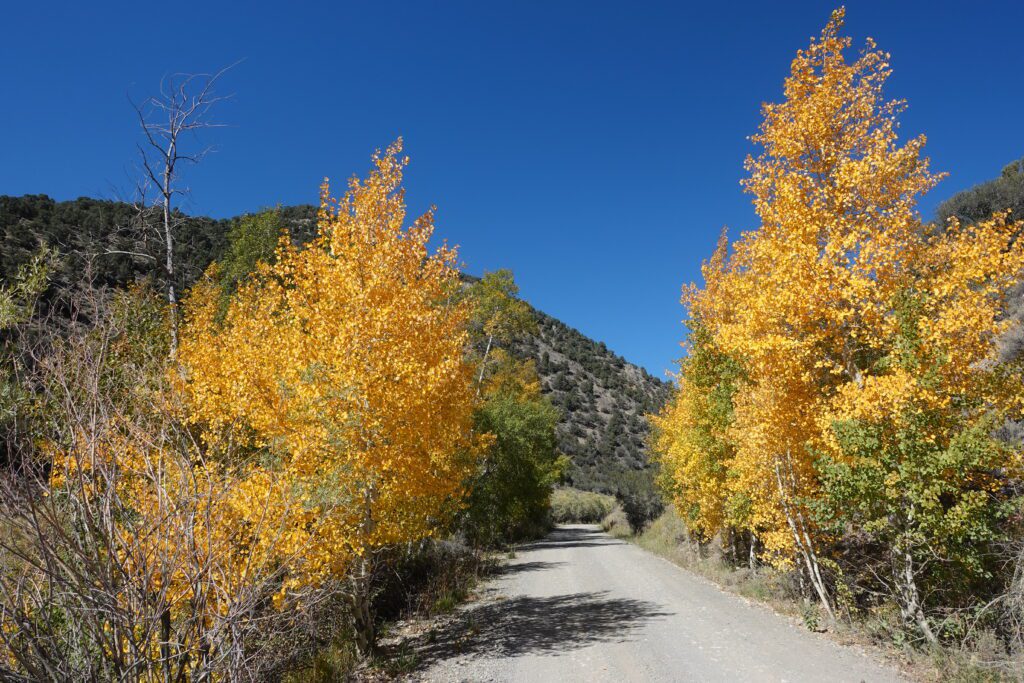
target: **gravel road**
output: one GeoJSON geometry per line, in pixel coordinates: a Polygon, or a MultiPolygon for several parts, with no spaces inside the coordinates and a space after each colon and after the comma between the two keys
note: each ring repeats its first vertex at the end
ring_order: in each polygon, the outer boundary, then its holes
{"type": "Polygon", "coordinates": [[[652,681],[900,681],[900,675],[857,648],[841,646],[757,605],[721,591],[711,583],[633,545],[608,536],[595,526],[574,525],[560,527],[544,540],[522,548],[487,589],[482,599],[464,607],[456,619],[417,650],[424,667],[413,679],[423,681],[601,682],[652,681]]]}

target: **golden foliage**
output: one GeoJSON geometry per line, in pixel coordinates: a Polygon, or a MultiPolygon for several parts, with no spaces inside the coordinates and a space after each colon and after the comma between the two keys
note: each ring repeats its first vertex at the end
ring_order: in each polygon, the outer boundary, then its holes
{"type": "Polygon", "coordinates": [[[230,439],[263,454],[251,462],[232,463],[243,480],[233,505],[238,527],[254,524],[261,509],[251,502],[268,500],[276,486],[287,492],[268,513],[283,529],[278,551],[302,559],[289,580],[302,583],[344,573],[351,559],[373,548],[428,536],[463,496],[462,486],[473,466],[471,369],[465,359],[467,306],[452,298],[457,282],[454,251],[443,246],[432,254],[427,247],[433,231],[433,213],[427,212],[406,229],[402,176],[405,165],[400,141],[373,158],[374,170],[364,182],[353,178],[341,200],[332,200],[324,183],[317,238],[301,249],[282,237],[274,265],[262,264],[232,299],[222,323],[218,321],[217,293],[212,285],[199,285],[190,298],[180,352],[194,422],[205,426],[211,447],[230,439]]]}
{"type": "Polygon", "coordinates": [[[1009,323],[1002,316],[1005,292],[1024,269],[1024,249],[1010,237],[1022,227],[1001,217],[967,228],[954,223],[937,230],[921,223],[915,199],[941,179],[929,171],[923,136],[899,143],[896,118],[904,103],[883,100],[882,86],[890,74],[889,57],[870,41],[855,62],[844,59],[852,41],[840,35],[844,13],[840,9],[809,48],[798,52],[785,83],[785,102],[763,106],[764,121],[753,139],[763,150],[745,163],[750,176],[745,182],[762,225],[755,231],[744,233],[730,251],[724,240],[703,269],[704,287],[689,286],[682,297],[692,320],[706,331],[715,349],[741,364],[744,378],[736,392],[725,438],[732,450],[719,469],[702,466],[703,444],[693,437],[709,387],[695,388],[684,360],[678,400],[662,415],[660,449],[675,481],[689,491],[684,504],[700,503],[702,525],[711,533],[727,521],[723,511],[740,495],[750,504],[747,516],[727,520],[757,533],[780,562],[792,556],[795,538],[786,516],[817,495],[816,453],[842,458],[832,427],[841,420],[894,421],[908,409],[942,411],[950,419],[936,421],[928,437],[940,445],[985,416],[1019,414],[1023,392],[993,367],[996,339],[1009,323]],[[917,303],[914,355],[933,365],[913,372],[899,362],[908,332],[903,309],[908,297],[917,303]]]}

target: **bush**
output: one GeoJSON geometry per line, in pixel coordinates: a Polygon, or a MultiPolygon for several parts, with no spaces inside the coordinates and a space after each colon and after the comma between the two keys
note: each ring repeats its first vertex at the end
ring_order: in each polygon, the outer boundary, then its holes
{"type": "Polygon", "coordinates": [[[460,529],[472,544],[479,547],[492,547],[544,535],[547,531],[548,502],[553,486],[566,466],[556,451],[555,428],[560,414],[545,397],[528,389],[529,384],[516,375],[517,371],[525,373],[527,381],[533,373],[532,367],[521,368],[513,363],[511,370],[504,369],[505,378],[502,386],[489,388],[486,399],[476,412],[474,420],[477,431],[494,435],[494,443],[485,458],[486,464],[472,481],[460,529]]]}
{"type": "Polygon", "coordinates": [[[674,506],[668,506],[662,515],[652,522],[638,539],[639,544],[646,549],[656,554],[669,557],[677,563],[691,569],[701,558],[698,545],[690,541],[690,537],[685,522],[678,514],[674,506]]]}
{"type": "Polygon", "coordinates": [[[559,488],[554,491],[551,498],[551,510],[552,520],[556,523],[599,523],[615,508],[615,500],[612,496],[570,488],[559,488]]]}
{"type": "Polygon", "coordinates": [[[406,618],[414,614],[429,614],[439,611],[449,611],[440,608],[447,604],[453,606],[463,601],[480,578],[493,565],[490,559],[454,538],[447,540],[428,539],[409,546],[404,545],[391,548],[381,557],[381,570],[374,579],[374,606],[377,617],[382,620],[392,620],[406,618]]]}
{"type": "Polygon", "coordinates": [[[602,528],[608,533],[614,537],[619,538],[629,537],[633,533],[627,517],[621,507],[616,505],[612,511],[601,521],[602,528]]]}
{"type": "Polygon", "coordinates": [[[239,453],[230,446],[199,448],[169,383],[164,303],[155,292],[142,287],[116,293],[84,288],[72,301],[83,318],[62,337],[53,341],[25,381],[35,407],[0,476],[0,680],[271,679],[321,635],[330,639],[344,603],[335,583],[298,587],[280,600],[273,599],[293,564],[266,559],[270,552],[251,553],[225,541],[223,515],[241,478],[210,463],[233,462],[239,453]]]}
{"type": "MultiPolygon", "coordinates": [[[[493,560],[455,539],[443,540],[428,539],[417,543],[394,546],[379,551],[375,563],[377,570],[372,578],[373,611],[382,629],[390,622],[416,615],[435,615],[451,612],[466,599],[477,582],[493,568],[493,560]]],[[[363,680],[357,676],[362,663],[356,645],[356,636],[343,614],[339,626],[328,633],[318,634],[312,630],[317,626],[324,627],[325,622],[321,620],[310,625],[310,634],[301,648],[294,642],[285,644],[283,648],[301,651],[279,670],[284,683],[326,683],[330,681],[363,680]]],[[[402,648],[397,652],[385,653],[379,663],[385,672],[395,677],[416,665],[416,655],[402,648]]]]}
{"type": "Polygon", "coordinates": [[[618,489],[615,496],[633,532],[639,534],[653,520],[659,517],[665,509],[664,503],[654,484],[653,475],[649,470],[625,471],[619,476],[618,489]]]}

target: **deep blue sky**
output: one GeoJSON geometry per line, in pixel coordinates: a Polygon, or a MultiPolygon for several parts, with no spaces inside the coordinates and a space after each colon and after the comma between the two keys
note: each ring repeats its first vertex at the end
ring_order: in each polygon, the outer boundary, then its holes
{"type": "MultiPolygon", "coordinates": [[[[125,93],[144,96],[170,71],[208,71],[245,58],[222,82],[236,97],[218,113],[230,126],[209,137],[220,150],[189,175],[191,212],[223,217],[275,204],[314,203],[322,176],[340,181],[367,168],[370,153],[402,134],[413,163],[406,178],[412,212],[437,203],[439,235],[458,245],[468,272],[513,268],[526,299],[660,376],[680,354],[680,286],[696,277],[723,224],[735,231],[754,227],[750,202],[738,185],[762,101],[778,99],[791,58],[825,23],[833,5],[819,2],[695,3],[574,2],[202,3],[8,2],[4,2],[0,66],[0,194],[45,193],[62,200],[84,195],[113,198],[127,183],[137,132],[125,93]]],[[[1004,164],[1023,155],[1024,2],[848,1],[847,30],[859,45],[868,34],[893,55],[889,95],[910,100],[902,125],[906,134],[927,133],[934,168],[952,173],[921,207],[927,216],[946,195],[996,175],[1004,164]]]]}

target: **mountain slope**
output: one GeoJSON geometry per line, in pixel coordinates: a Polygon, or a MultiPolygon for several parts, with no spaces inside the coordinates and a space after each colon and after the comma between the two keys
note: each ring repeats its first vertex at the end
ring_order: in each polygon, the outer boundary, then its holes
{"type": "Polygon", "coordinates": [[[1024,157],[1009,164],[1002,169],[1000,176],[958,193],[941,203],[936,211],[936,221],[943,226],[951,216],[969,224],[987,219],[997,212],[1009,210],[1011,219],[1018,220],[1024,219],[1024,157]]]}
{"type": "Polygon", "coordinates": [[[568,474],[570,484],[578,488],[614,493],[618,490],[622,472],[645,470],[649,464],[646,442],[649,429],[646,415],[659,410],[669,396],[670,384],[652,376],[644,369],[627,362],[600,342],[594,341],[566,324],[539,311],[535,311],[538,323],[538,334],[519,341],[510,349],[515,355],[535,360],[545,394],[564,412],[557,431],[559,447],[572,461],[573,467],[568,474]]]}
{"type": "MultiPolygon", "coordinates": [[[[600,343],[537,310],[538,336],[517,341],[509,350],[518,357],[535,359],[544,391],[564,413],[558,428],[559,449],[573,460],[568,483],[581,488],[611,492],[618,491],[623,472],[639,472],[647,469],[646,435],[649,429],[645,415],[660,408],[669,394],[669,384],[632,365],[600,343]]],[[[59,250],[63,256],[55,280],[56,289],[74,288],[87,271],[98,285],[123,286],[141,277],[160,275],[156,261],[132,254],[147,250],[129,228],[136,216],[130,204],[85,198],[60,203],[42,194],[20,197],[0,196],[0,281],[8,280],[43,242],[59,250]]],[[[185,216],[176,248],[180,287],[188,287],[210,263],[223,257],[227,244],[227,232],[236,219],[215,219],[185,216]]],[[[278,209],[296,242],[306,242],[315,232],[317,208],[304,205],[278,209]]]]}

